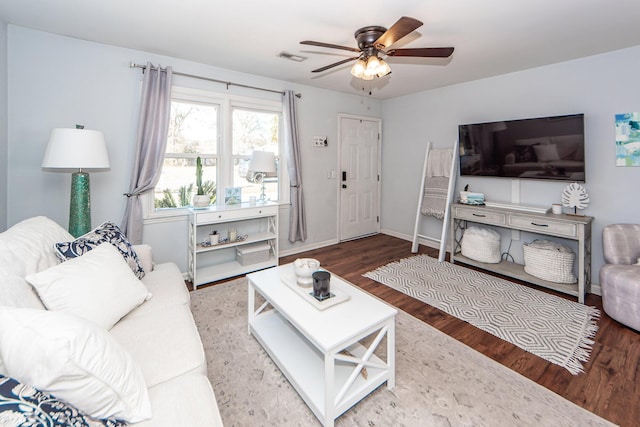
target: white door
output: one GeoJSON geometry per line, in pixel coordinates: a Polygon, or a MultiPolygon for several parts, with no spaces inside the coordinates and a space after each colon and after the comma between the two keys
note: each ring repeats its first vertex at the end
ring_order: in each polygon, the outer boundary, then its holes
{"type": "Polygon", "coordinates": [[[340,169],[339,173],[340,195],[340,240],[342,241],[377,233],[380,229],[379,220],[379,163],[380,141],[379,137],[381,123],[379,119],[340,116],[340,169]]]}

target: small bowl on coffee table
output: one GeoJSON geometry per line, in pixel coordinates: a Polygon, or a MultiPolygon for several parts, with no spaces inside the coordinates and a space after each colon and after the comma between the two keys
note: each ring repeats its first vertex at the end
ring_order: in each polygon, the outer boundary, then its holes
{"type": "Polygon", "coordinates": [[[320,263],[318,260],[311,258],[300,258],[293,261],[293,266],[297,279],[297,284],[302,287],[311,287],[313,284],[313,279],[312,274],[320,268],[320,263]]]}

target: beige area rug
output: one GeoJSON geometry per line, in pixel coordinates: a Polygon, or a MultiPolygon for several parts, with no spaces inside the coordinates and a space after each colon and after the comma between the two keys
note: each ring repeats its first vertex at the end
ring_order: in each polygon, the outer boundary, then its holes
{"type": "Polygon", "coordinates": [[[492,334],[548,361],[563,367],[575,375],[583,371],[582,363],[588,361],[594,337],[598,329],[597,321],[600,315],[599,309],[549,294],[471,269],[438,260],[425,255],[417,255],[394,262],[364,274],[364,276],[409,295],[492,334]]]}
{"type": "MultiPolygon", "coordinates": [[[[486,357],[404,312],[399,312],[396,322],[396,387],[391,391],[383,385],[336,420],[336,426],[604,426],[611,424],[486,357]]],[[[247,282],[245,278],[200,290],[191,293],[191,307],[202,338],[208,363],[208,372],[225,426],[309,426],[321,425],[293,388],[253,337],[248,334],[247,319],[247,282]]]]}

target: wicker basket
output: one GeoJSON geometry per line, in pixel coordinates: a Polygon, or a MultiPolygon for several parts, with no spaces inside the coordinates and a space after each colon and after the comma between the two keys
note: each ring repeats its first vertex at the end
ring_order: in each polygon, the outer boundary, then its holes
{"type": "Polygon", "coordinates": [[[469,226],[464,232],[461,243],[461,252],[463,256],[476,261],[487,263],[499,263],[501,259],[500,248],[500,235],[494,230],[485,227],[469,226]]]}
{"type": "Polygon", "coordinates": [[[544,280],[559,283],[576,283],[577,279],[573,272],[573,266],[575,258],[575,253],[569,248],[557,243],[546,240],[534,240],[532,243],[523,243],[524,259],[525,264],[524,269],[526,273],[544,280]]]}

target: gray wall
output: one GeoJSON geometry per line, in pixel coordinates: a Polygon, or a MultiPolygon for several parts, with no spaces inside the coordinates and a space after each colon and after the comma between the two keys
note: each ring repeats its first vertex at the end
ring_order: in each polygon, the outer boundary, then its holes
{"type": "MultiPolygon", "coordinates": [[[[637,83],[637,71],[640,66],[640,46],[627,49],[511,74],[451,86],[384,101],[382,107],[384,124],[383,133],[382,228],[389,233],[409,238],[413,231],[424,152],[427,141],[432,141],[436,147],[451,146],[457,138],[457,128],[459,124],[576,113],[585,113],[586,153],[586,187],[592,203],[582,213],[593,216],[593,282],[598,283],[598,271],[603,262],[601,236],[603,226],[611,223],[624,222],[640,223],[640,194],[636,186],[640,179],[640,168],[615,167],[615,143],[614,114],[640,110],[640,87],[637,83]]],[[[520,189],[520,204],[527,206],[547,207],[559,201],[566,183],[515,180],[520,189]]],[[[510,179],[465,177],[458,179],[458,191],[468,183],[472,191],[485,193],[486,200],[501,203],[511,203],[512,183],[510,179]]],[[[423,233],[439,238],[440,221],[426,219],[423,233]]],[[[519,259],[523,258],[519,242],[515,242],[511,252],[519,259]]],[[[507,234],[503,240],[503,250],[510,241],[507,234]]],[[[521,240],[530,241],[533,237],[522,234],[521,240]]]]}
{"type": "Polygon", "coordinates": [[[7,23],[0,19],[0,231],[5,230],[7,223],[7,179],[8,175],[7,168],[8,144],[7,128],[8,118],[7,108],[8,103],[7,98],[7,23]]]}
{"type": "MultiPolygon", "coordinates": [[[[92,219],[94,226],[108,219],[120,223],[124,210],[124,194],[128,189],[133,159],[142,74],[141,70],[129,68],[129,62],[171,65],[177,71],[278,90],[293,89],[303,94],[298,103],[307,213],[308,241],[290,245],[287,240],[288,206],[281,206],[281,251],[296,251],[336,242],[337,180],[327,179],[327,171],[337,170],[337,120],[339,112],[378,118],[381,114],[380,101],[268,79],[173,58],[79,40],[9,25],[8,36],[9,119],[11,124],[8,135],[9,152],[8,185],[2,185],[8,192],[9,211],[6,223],[10,225],[34,215],[46,215],[67,227],[70,174],[41,171],[40,164],[51,129],[57,127],[72,127],[76,124],[103,131],[107,141],[111,164],[111,171],[91,173],[92,219]],[[312,135],[328,136],[328,148],[313,148],[312,135]],[[26,188],[30,197],[24,197],[26,188]]],[[[169,221],[152,221],[145,226],[144,241],[154,246],[156,261],[175,261],[184,272],[187,267],[187,223],[185,218],[169,221]]],[[[173,84],[222,92],[226,90],[224,85],[176,76],[173,84]]],[[[279,100],[280,95],[232,87],[229,92],[241,95],[279,100]]]]}

